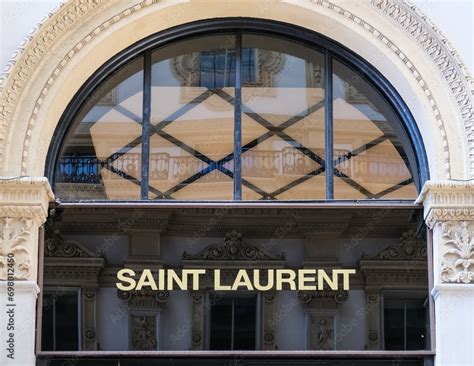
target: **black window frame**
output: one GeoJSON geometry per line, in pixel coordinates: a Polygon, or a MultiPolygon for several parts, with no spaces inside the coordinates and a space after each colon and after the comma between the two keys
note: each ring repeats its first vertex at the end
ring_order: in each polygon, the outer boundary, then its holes
{"type": "MultiPolygon", "coordinates": [[[[143,100],[142,153],[143,158],[140,201],[157,202],[148,198],[149,154],[151,96],[151,55],[152,51],[178,41],[200,36],[218,34],[234,34],[236,38],[235,52],[236,66],[234,133],[234,196],[232,202],[239,202],[242,198],[241,150],[241,91],[242,87],[241,68],[242,33],[254,33],[283,38],[322,52],[325,56],[324,74],[325,96],[325,161],[333,161],[333,120],[332,85],[333,81],[332,64],[333,60],[340,62],[355,71],[378,91],[401,122],[399,132],[401,139],[408,143],[410,149],[406,149],[410,157],[411,171],[417,190],[420,191],[425,181],[430,179],[426,154],[419,130],[407,106],[394,88],[378,70],[353,52],[340,44],[318,33],[286,23],[250,18],[225,18],[199,21],[176,27],[150,36],[129,47],[102,65],[94,75],[90,77],[74,97],[65,110],[58,124],[48,152],[45,174],[55,188],[55,174],[66,137],[71,131],[74,118],[92,93],[111,74],[138,57],[143,57],[144,63],[143,100]]],[[[315,199],[310,202],[334,201],[334,164],[325,164],[326,200],[315,199]]],[[[388,199],[377,198],[378,201],[408,201],[388,199]]],[[[180,200],[161,199],[158,201],[170,201],[175,202],[180,200]]]]}

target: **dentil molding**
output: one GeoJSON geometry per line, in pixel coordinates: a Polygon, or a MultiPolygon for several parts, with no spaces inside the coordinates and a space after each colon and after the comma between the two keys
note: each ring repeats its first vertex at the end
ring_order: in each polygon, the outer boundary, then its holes
{"type": "MultiPolygon", "coordinates": [[[[31,92],[28,88],[31,79],[41,63],[45,62],[51,48],[60,46],[67,34],[103,9],[119,4],[109,0],[70,0],[62,4],[54,11],[49,14],[19,48],[10,61],[5,72],[0,78],[0,172],[4,167],[6,141],[13,126],[12,116],[19,107],[22,96],[31,92]]],[[[473,103],[473,81],[459,55],[446,40],[439,30],[414,6],[403,0],[364,0],[371,6],[378,10],[404,32],[414,39],[428,55],[439,72],[439,77],[446,82],[453,99],[457,104],[458,114],[463,119],[465,132],[464,141],[469,150],[470,166],[470,175],[474,177],[474,172],[473,103]]],[[[71,48],[64,51],[64,56],[37,95],[28,96],[37,100],[30,116],[22,150],[22,173],[26,172],[32,131],[37,119],[38,113],[47,94],[67,64],[75,57],[80,57],[81,51],[87,44],[93,42],[101,32],[105,31],[113,25],[122,21],[129,16],[161,2],[157,0],[131,1],[115,15],[93,28],[88,35],[71,48]]],[[[392,42],[388,36],[364,19],[331,1],[323,0],[312,0],[313,6],[321,6],[337,14],[345,22],[353,22],[368,32],[370,36],[379,39],[382,46],[395,57],[402,60],[424,92],[419,95],[427,98],[441,133],[446,178],[451,178],[449,149],[444,121],[435,99],[426,82],[410,59],[392,42]]]]}

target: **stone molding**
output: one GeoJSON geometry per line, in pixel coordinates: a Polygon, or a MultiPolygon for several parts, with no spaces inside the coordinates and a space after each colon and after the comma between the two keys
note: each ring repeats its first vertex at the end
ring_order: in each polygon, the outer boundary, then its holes
{"type": "Polygon", "coordinates": [[[6,177],[0,179],[0,217],[10,217],[34,219],[38,226],[45,222],[47,215],[49,202],[54,200],[54,195],[46,177],[24,177],[12,178],[6,177]]]}
{"type": "MultiPolygon", "coordinates": [[[[434,23],[414,5],[406,0],[370,0],[371,4],[389,18],[418,44],[430,58],[439,71],[439,77],[447,83],[453,101],[457,104],[459,114],[463,121],[466,134],[464,138],[468,145],[470,166],[470,177],[474,176],[474,80],[462,58],[459,53],[434,23]]],[[[426,95],[430,100],[438,122],[443,134],[446,135],[444,123],[435,100],[430,91],[417,72],[415,66],[410,66],[416,76],[426,95]]],[[[402,58],[408,59],[406,55],[396,52],[402,58]]],[[[450,178],[448,164],[446,178],[450,178]]],[[[443,140],[447,145],[447,139],[443,140]]],[[[449,152],[447,158],[449,159],[449,152]]]]}
{"type": "MultiPolygon", "coordinates": [[[[131,1],[118,7],[120,10],[90,31],[83,39],[68,50],[61,43],[67,34],[103,10],[118,5],[112,1],[102,0],[71,0],[60,5],[55,11],[51,12],[27,38],[12,57],[0,79],[0,146],[0,171],[4,170],[6,141],[13,126],[12,117],[18,108],[32,78],[40,63],[45,62],[49,50],[55,47],[63,48],[65,56],[58,64],[39,94],[30,117],[22,149],[21,170],[24,174],[28,170],[29,148],[33,129],[43,102],[55,81],[69,62],[80,54],[82,49],[110,27],[131,15],[153,6],[163,6],[159,0],[131,1]]],[[[465,136],[464,141],[469,151],[470,165],[470,175],[474,176],[474,140],[472,136],[473,122],[472,99],[473,81],[460,57],[433,23],[414,6],[403,0],[367,0],[361,9],[370,7],[390,18],[393,25],[399,28],[423,49],[433,64],[439,71],[440,78],[446,82],[453,100],[457,107],[455,112],[464,123],[465,136]]],[[[321,7],[332,12],[344,23],[352,22],[368,32],[370,37],[380,40],[380,47],[384,47],[398,59],[402,60],[423,91],[422,95],[426,97],[433,110],[433,116],[441,131],[446,179],[451,177],[451,169],[448,142],[444,121],[436,101],[426,82],[411,60],[381,31],[356,14],[342,7],[339,1],[312,0],[308,6],[321,7]]]]}
{"type": "Polygon", "coordinates": [[[474,181],[427,181],[415,203],[424,204],[424,217],[428,227],[432,229],[438,222],[451,221],[460,221],[465,220],[469,221],[474,219],[474,181]]]}

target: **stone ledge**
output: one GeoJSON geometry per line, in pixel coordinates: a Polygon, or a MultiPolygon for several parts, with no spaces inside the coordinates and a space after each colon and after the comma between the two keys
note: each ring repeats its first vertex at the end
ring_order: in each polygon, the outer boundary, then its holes
{"type": "Polygon", "coordinates": [[[437,300],[439,296],[445,294],[449,294],[453,296],[461,296],[459,297],[468,296],[474,296],[474,284],[438,284],[432,289],[431,293],[434,299],[437,300]]]}

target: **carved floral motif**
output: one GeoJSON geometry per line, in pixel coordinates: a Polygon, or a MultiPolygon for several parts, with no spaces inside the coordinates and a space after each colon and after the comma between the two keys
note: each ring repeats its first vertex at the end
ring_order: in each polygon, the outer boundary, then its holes
{"type": "Polygon", "coordinates": [[[441,264],[441,278],[444,282],[467,283],[474,282],[474,238],[469,230],[469,223],[466,221],[461,221],[459,230],[453,230],[451,222],[444,222],[442,225],[444,245],[447,249],[442,253],[443,261],[441,264]]]}
{"type": "Polygon", "coordinates": [[[0,223],[1,227],[0,232],[0,278],[6,279],[9,274],[8,272],[8,268],[9,261],[13,261],[13,267],[14,272],[13,277],[16,279],[26,279],[30,277],[31,273],[31,267],[30,256],[32,253],[31,242],[32,240],[31,235],[34,219],[5,217],[0,219],[0,223]]]}

